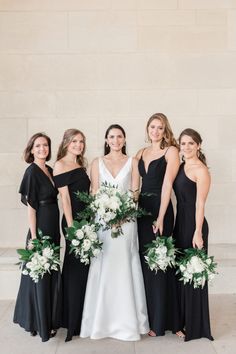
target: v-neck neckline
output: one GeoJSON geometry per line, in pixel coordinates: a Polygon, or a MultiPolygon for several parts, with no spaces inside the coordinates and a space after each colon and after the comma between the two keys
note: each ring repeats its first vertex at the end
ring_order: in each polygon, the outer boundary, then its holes
{"type": "Polygon", "coordinates": [[[115,177],[114,177],[110,171],[107,167],[102,157],[101,160],[103,164],[105,169],[113,179],[114,180],[116,180],[118,176],[119,176],[121,172],[125,167],[130,159],[130,157],[128,157],[127,160],[121,168],[115,177]]]}
{"type": "MultiPolygon", "coordinates": [[[[53,184],[53,180],[51,180],[51,179],[38,165],[34,162],[33,162],[42,173],[47,179],[53,188],[55,188],[55,185],[53,184]]],[[[50,174],[49,170],[47,165],[45,165],[49,173],[50,174]]]]}
{"type": "Polygon", "coordinates": [[[160,157],[156,159],[151,160],[148,165],[147,170],[146,168],[144,160],[142,156],[141,155],[141,159],[143,162],[144,169],[146,176],[148,174],[150,165],[155,161],[162,159],[164,156],[165,158],[165,154],[160,157]]]}

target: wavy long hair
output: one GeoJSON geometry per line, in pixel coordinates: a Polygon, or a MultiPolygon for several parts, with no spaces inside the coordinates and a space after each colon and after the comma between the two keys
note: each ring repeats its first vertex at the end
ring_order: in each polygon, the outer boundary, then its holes
{"type": "Polygon", "coordinates": [[[82,167],[86,167],[86,160],[84,156],[86,148],[86,140],[85,136],[83,132],[77,129],[71,128],[72,129],[67,129],[64,133],[62,141],[59,146],[56,159],[57,161],[63,158],[67,153],[68,146],[72,141],[75,136],[79,134],[81,135],[84,141],[84,148],[81,154],[76,157],[76,160],[78,164],[82,167]]]}
{"type": "MultiPolygon", "coordinates": [[[[195,130],[191,128],[185,128],[180,134],[179,139],[178,137],[179,144],[181,144],[181,140],[184,135],[191,137],[194,141],[196,143],[199,145],[202,143],[202,139],[200,134],[195,130]]],[[[201,146],[199,146],[198,153],[197,155],[199,159],[203,164],[207,166],[207,163],[205,155],[202,151],[201,148],[201,146]]],[[[182,159],[184,160],[183,157],[182,159]]]]}
{"type": "Polygon", "coordinates": [[[162,113],[154,113],[149,119],[146,126],[146,131],[149,143],[151,140],[149,137],[148,133],[148,129],[153,120],[158,119],[164,126],[164,136],[161,142],[160,147],[162,149],[166,148],[167,147],[174,146],[178,148],[178,144],[175,138],[169,122],[167,117],[162,113]]]}

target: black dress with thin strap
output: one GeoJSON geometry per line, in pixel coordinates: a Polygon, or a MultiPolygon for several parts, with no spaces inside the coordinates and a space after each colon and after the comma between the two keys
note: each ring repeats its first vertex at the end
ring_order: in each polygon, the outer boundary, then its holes
{"type": "MultiPolygon", "coordinates": [[[[37,331],[44,342],[50,338],[50,330],[59,328],[60,322],[60,282],[61,276],[59,271],[52,271],[51,274],[48,273],[36,283],[31,279],[29,275],[21,275],[21,280],[15,308],[13,322],[17,323],[27,331],[32,332],[37,331]]],[[[21,194],[21,200],[25,205],[29,204],[32,208],[36,210],[36,227],[40,229],[44,235],[51,236],[52,240],[56,245],[60,245],[59,216],[59,211],[57,201],[57,197],[58,191],[53,185],[49,178],[41,169],[37,164],[33,163],[26,169],[19,191],[21,194]]],[[[26,242],[31,238],[31,233],[29,229],[26,242]]],[[[47,167],[52,179],[52,171],[51,167],[47,167]]]]}
{"type": "MultiPolygon", "coordinates": [[[[177,297],[179,309],[178,330],[185,330],[186,334],[185,341],[187,341],[204,337],[213,340],[211,333],[209,313],[208,294],[208,286],[206,283],[203,289],[199,288],[195,290],[191,284],[185,284],[177,279],[178,297],[177,297]]],[[[196,201],[197,190],[195,182],[186,176],[183,163],[180,167],[179,171],[174,183],[174,189],[177,201],[177,210],[176,221],[174,231],[174,236],[176,240],[176,246],[181,250],[189,248],[192,248],[192,240],[195,230],[196,225],[195,221],[196,201]]],[[[208,244],[208,225],[205,217],[202,228],[202,233],[204,245],[204,248],[207,252],[208,244]]]]}
{"type": "MultiPolygon", "coordinates": [[[[163,156],[150,162],[147,172],[145,169],[145,165],[142,156],[141,157],[138,164],[139,172],[142,178],[142,182],[141,195],[139,199],[139,205],[152,215],[144,216],[138,219],[138,231],[140,256],[144,280],[146,294],[148,313],[150,328],[152,330],[159,336],[164,335],[166,330],[171,330],[175,333],[176,327],[174,322],[176,317],[173,312],[174,308],[172,299],[176,294],[175,278],[173,269],[168,268],[166,272],[160,271],[156,273],[150,270],[144,258],[144,253],[146,250],[145,245],[155,239],[152,226],[159,213],[162,187],[165,175],[167,163],[164,154],[163,156]],[[142,193],[147,193],[154,194],[150,196],[142,195],[142,193]]],[[[174,219],[173,207],[171,202],[169,202],[165,215],[164,220],[163,236],[171,236],[173,231],[174,219]]]]}
{"type": "MultiPolygon", "coordinates": [[[[89,266],[82,263],[74,255],[69,253],[70,248],[67,240],[63,267],[62,276],[63,299],[62,322],[62,327],[67,328],[67,340],[71,340],[73,335],[79,335],[80,331],[83,307],[86,287],[88,274],[89,266]]],[[[73,219],[79,220],[79,212],[83,210],[86,205],[77,198],[75,193],[79,191],[89,193],[90,181],[84,168],[80,167],[73,170],[54,176],[55,185],[59,188],[64,186],[68,186],[71,203],[73,219]]],[[[62,226],[64,237],[66,234],[67,223],[64,215],[63,214],[62,222],[62,226]]]]}

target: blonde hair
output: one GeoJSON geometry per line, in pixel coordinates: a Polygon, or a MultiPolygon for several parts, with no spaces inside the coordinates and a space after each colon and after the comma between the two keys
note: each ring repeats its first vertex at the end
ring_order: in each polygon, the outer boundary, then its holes
{"type": "Polygon", "coordinates": [[[81,154],[77,156],[77,158],[76,159],[78,164],[82,167],[86,167],[86,160],[84,156],[86,148],[86,139],[84,134],[80,130],[71,128],[72,129],[67,129],[64,133],[62,141],[58,149],[56,161],[57,159],[57,161],[61,159],[67,154],[67,150],[68,146],[76,135],[80,134],[83,138],[84,142],[84,148],[81,154]]]}
{"type": "Polygon", "coordinates": [[[178,144],[175,138],[171,128],[167,117],[162,113],[154,113],[149,119],[146,126],[146,131],[148,138],[149,142],[150,140],[150,139],[148,135],[148,129],[150,125],[153,120],[158,119],[164,126],[164,136],[161,142],[160,147],[162,149],[166,148],[164,147],[174,146],[178,148],[178,144]]]}

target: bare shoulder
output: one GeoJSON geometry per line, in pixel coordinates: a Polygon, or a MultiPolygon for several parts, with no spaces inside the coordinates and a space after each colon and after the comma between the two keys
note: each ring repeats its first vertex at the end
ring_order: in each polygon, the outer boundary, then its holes
{"type": "Polygon", "coordinates": [[[180,162],[179,153],[178,149],[174,146],[170,146],[166,152],[165,156],[165,160],[166,158],[167,163],[171,163],[174,162],[178,163],[180,162]]]}
{"type": "Polygon", "coordinates": [[[143,148],[139,150],[136,155],[135,157],[138,161],[140,159],[145,148],[143,148]]]}
{"type": "Polygon", "coordinates": [[[195,172],[197,177],[197,178],[201,179],[210,180],[210,175],[209,170],[206,165],[205,166],[202,162],[200,166],[199,165],[195,172]]]}
{"type": "Polygon", "coordinates": [[[179,155],[179,149],[178,151],[177,147],[173,146],[171,146],[167,148],[166,154],[167,158],[169,156],[175,156],[179,155]]]}
{"type": "Polygon", "coordinates": [[[59,174],[64,173],[66,169],[65,162],[64,163],[63,159],[61,159],[57,161],[56,160],[53,171],[54,176],[55,176],[59,174]]]}
{"type": "Polygon", "coordinates": [[[98,168],[99,161],[99,157],[97,157],[93,159],[90,166],[90,170],[98,168]]]}

